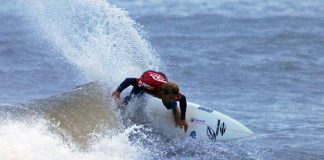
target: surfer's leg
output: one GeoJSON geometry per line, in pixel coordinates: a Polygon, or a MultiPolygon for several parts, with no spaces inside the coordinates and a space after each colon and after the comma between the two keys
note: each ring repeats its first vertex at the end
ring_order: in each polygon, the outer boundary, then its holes
{"type": "Polygon", "coordinates": [[[126,104],[127,105],[131,99],[133,99],[136,95],[138,97],[142,95],[143,95],[144,91],[143,91],[138,87],[133,87],[133,88],[128,96],[126,96],[124,100],[124,104],[126,104]]]}

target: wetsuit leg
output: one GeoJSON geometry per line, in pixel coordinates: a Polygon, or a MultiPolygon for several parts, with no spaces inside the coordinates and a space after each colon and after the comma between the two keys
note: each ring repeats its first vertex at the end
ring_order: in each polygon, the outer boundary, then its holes
{"type": "Polygon", "coordinates": [[[136,95],[137,97],[143,95],[144,91],[142,90],[138,87],[133,87],[129,95],[125,97],[124,101],[124,105],[125,103],[127,105],[131,99],[133,99],[136,95]]]}

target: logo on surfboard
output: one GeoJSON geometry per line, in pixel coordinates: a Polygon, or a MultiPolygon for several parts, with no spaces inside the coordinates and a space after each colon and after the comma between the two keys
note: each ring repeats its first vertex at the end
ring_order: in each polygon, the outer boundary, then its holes
{"type": "Polygon", "coordinates": [[[190,122],[195,123],[205,123],[207,121],[199,119],[195,118],[190,118],[190,122]]]}
{"type": "Polygon", "coordinates": [[[192,131],[190,134],[190,138],[191,137],[194,139],[196,139],[196,131],[192,131]]]}
{"type": "Polygon", "coordinates": [[[212,113],[213,111],[214,110],[201,106],[197,108],[204,111],[205,111],[209,113],[212,113]]]}
{"type": "Polygon", "coordinates": [[[224,122],[221,124],[220,125],[220,120],[218,120],[216,131],[214,131],[212,127],[208,126],[207,127],[207,136],[210,137],[208,138],[212,140],[212,142],[216,142],[216,138],[220,132],[221,136],[223,136],[226,130],[226,124],[224,122]]]}

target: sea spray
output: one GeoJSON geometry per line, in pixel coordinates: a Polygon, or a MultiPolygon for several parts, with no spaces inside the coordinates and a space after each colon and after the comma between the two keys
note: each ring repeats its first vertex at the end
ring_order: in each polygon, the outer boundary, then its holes
{"type": "Polygon", "coordinates": [[[76,66],[90,81],[99,81],[108,83],[109,87],[113,88],[119,84],[125,77],[134,76],[138,76],[144,71],[150,69],[159,69],[160,63],[158,56],[147,41],[143,37],[142,33],[144,33],[136,23],[128,15],[126,11],[108,3],[102,0],[76,0],[66,1],[44,0],[18,0],[21,12],[32,24],[35,30],[39,34],[41,38],[45,39],[72,64],[76,66]]]}

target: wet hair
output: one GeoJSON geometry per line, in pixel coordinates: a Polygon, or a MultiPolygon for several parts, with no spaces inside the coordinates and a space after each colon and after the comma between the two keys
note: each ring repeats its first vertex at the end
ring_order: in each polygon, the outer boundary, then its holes
{"type": "Polygon", "coordinates": [[[174,82],[170,82],[169,80],[169,82],[162,84],[162,87],[161,88],[164,95],[171,95],[169,94],[177,95],[179,93],[179,89],[178,85],[174,82]]]}

